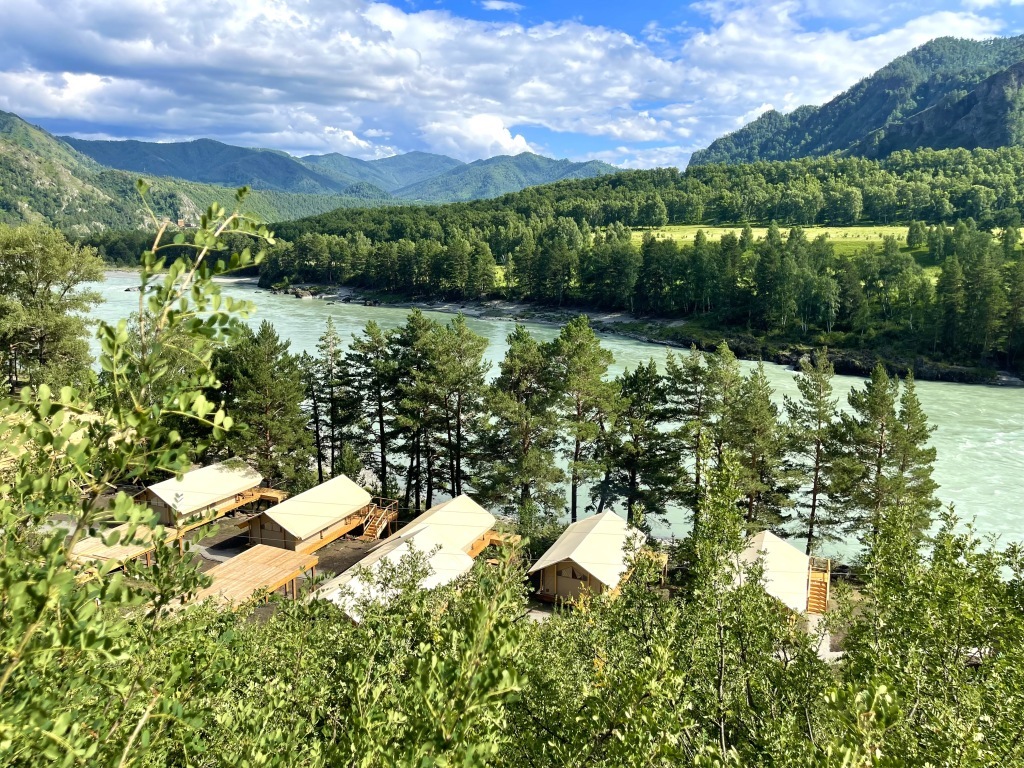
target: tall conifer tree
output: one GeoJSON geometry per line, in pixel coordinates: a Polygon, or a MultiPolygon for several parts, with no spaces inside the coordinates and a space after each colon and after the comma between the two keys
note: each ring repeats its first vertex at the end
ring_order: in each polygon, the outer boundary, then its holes
{"type": "Polygon", "coordinates": [[[793,467],[802,476],[804,495],[797,508],[800,524],[799,535],[806,537],[806,554],[812,554],[817,550],[819,543],[837,540],[839,519],[832,515],[828,497],[836,449],[836,427],[838,419],[838,398],[833,396],[834,369],[828,358],[827,350],[823,349],[815,353],[813,363],[805,359],[800,360],[800,371],[796,378],[800,399],[786,397],[785,405],[789,426],[789,444],[793,467]]]}
{"type": "Polygon", "coordinates": [[[613,359],[612,354],[601,346],[585,315],[580,315],[563,327],[552,348],[554,368],[562,394],[559,405],[566,442],[564,454],[569,463],[570,489],[570,519],[576,523],[579,507],[578,498],[580,485],[597,477],[600,473],[600,465],[595,456],[601,433],[601,425],[613,420],[617,397],[615,383],[603,380],[613,359]]]}

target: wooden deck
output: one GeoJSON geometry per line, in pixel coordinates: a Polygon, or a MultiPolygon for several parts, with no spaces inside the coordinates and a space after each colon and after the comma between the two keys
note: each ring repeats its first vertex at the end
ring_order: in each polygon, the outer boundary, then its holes
{"type": "Polygon", "coordinates": [[[244,506],[263,501],[275,506],[288,498],[289,494],[281,490],[261,487],[257,487],[243,492],[222,501],[213,507],[209,512],[194,520],[188,521],[176,529],[184,533],[204,525],[244,506]]]}
{"type": "MultiPolygon", "coordinates": [[[[108,547],[103,541],[116,530],[124,536],[130,527],[127,523],[105,531],[102,535],[84,538],[78,542],[70,554],[71,560],[96,565],[113,561],[116,567],[122,567],[129,561],[145,556],[149,565],[149,555],[156,549],[157,543],[154,538],[152,529],[146,526],[138,526],[134,537],[136,544],[121,543],[108,547]]],[[[233,496],[219,504],[207,515],[178,527],[165,527],[165,541],[170,542],[179,541],[179,551],[183,552],[183,538],[187,533],[212,523],[230,512],[247,505],[261,501],[277,504],[287,498],[288,494],[281,490],[265,488],[255,488],[233,496]]]]}
{"type": "Polygon", "coordinates": [[[367,515],[364,509],[352,514],[310,538],[299,542],[296,546],[295,551],[302,554],[311,554],[364,525],[367,515]]]}
{"type": "Polygon", "coordinates": [[[307,571],[314,571],[319,560],[316,556],[259,544],[211,569],[208,574],[213,580],[211,586],[200,591],[195,599],[198,603],[210,597],[221,604],[240,604],[252,597],[257,591],[264,589],[272,593],[283,587],[295,597],[297,593],[297,579],[307,571]]]}
{"type": "Polygon", "coordinates": [[[489,530],[475,540],[467,552],[470,557],[474,559],[489,546],[510,546],[515,544],[522,540],[520,536],[489,530]]]}
{"type": "MultiPolygon", "coordinates": [[[[157,543],[153,535],[153,530],[146,526],[138,526],[132,539],[139,543],[129,544],[123,543],[130,525],[126,523],[106,531],[101,536],[87,537],[80,540],[71,551],[70,558],[80,563],[103,564],[112,561],[119,567],[132,560],[145,556],[149,565],[149,555],[156,547],[157,543]],[[103,541],[116,531],[121,534],[118,544],[108,546],[103,541]]],[[[173,541],[176,537],[176,529],[166,529],[166,540],[173,541]]]]}

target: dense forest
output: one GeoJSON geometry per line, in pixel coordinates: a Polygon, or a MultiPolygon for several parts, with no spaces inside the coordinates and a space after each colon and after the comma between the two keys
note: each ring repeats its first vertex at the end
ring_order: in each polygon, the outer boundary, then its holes
{"type": "Polygon", "coordinates": [[[270,238],[266,230],[214,207],[205,227],[176,243],[190,254],[158,270],[164,249],[142,258],[140,317],[99,328],[98,374],[52,362],[86,354],[80,310],[92,302],[77,264],[98,268],[96,255],[44,230],[0,231],[6,342],[25,353],[15,372],[20,396],[0,400],[0,759],[6,765],[275,766],[799,766],[835,768],[1015,765],[1024,759],[1024,598],[1020,549],[982,543],[949,512],[931,527],[936,508],[927,425],[910,380],[895,383],[880,368],[838,417],[825,354],[806,364],[784,420],[770,406],[761,372],[739,377],[728,351],[677,359],[661,373],[646,364],[608,382],[609,358],[581,318],[546,345],[517,328],[494,386],[481,384],[480,343],[458,318],[441,327],[413,312],[405,326],[389,334],[370,325],[343,356],[328,327],[315,358],[296,359],[268,325],[245,333],[238,319],[249,307],[222,301],[212,277],[256,260],[248,251],[227,258],[227,232],[270,238]],[[417,588],[425,566],[415,553],[379,578],[392,600],[363,604],[357,624],[324,600],[279,601],[228,611],[180,603],[210,581],[171,541],[156,547],[154,567],[130,566],[124,575],[77,565],[68,555],[77,540],[106,523],[155,524],[152,511],[113,489],[184,470],[196,455],[247,454],[278,484],[295,486],[365,462],[376,474],[377,490],[420,500],[420,491],[451,492],[477,492],[535,540],[484,559],[456,583],[429,592],[417,588]],[[661,484],[672,478],[695,517],[692,531],[667,552],[673,576],[663,585],[657,560],[638,551],[620,595],[584,600],[537,623],[526,615],[525,571],[545,533],[537,518],[552,483],[579,484],[581,497],[627,505],[635,523],[657,510],[661,484]],[[854,587],[839,590],[835,608],[817,629],[795,618],[760,587],[761,565],[738,565],[745,532],[786,506],[776,482],[784,470],[799,487],[802,525],[816,508],[821,538],[836,513],[863,544],[854,587]],[[63,280],[64,301],[36,307],[38,285],[63,280]],[[826,662],[818,649],[825,629],[842,639],[842,659],[826,662]],[[44,269],[32,268],[18,255],[34,249],[44,269]]]}
{"type": "MultiPolygon", "coordinates": [[[[260,275],[263,286],[302,282],[343,284],[409,296],[471,299],[498,296],[550,305],[627,311],[659,318],[688,317],[725,334],[740,332],[779,342],[873,351],[900,369],[914,368],[917,357],[962,364],[1019,368],[1024,335],[1024,269],[1019,258],[1019,228],[1024,198],[1024,149],[898,153],[884,162],[834,158],[736,166],[701,166],[680,174],[673,170],[640,171],[531,189],[495,200],[438,207],[345,210],[278,226],[283,239],[270,249],[260,275]],[[632,232],[673,223],[767,222],[777,220],[798,224],[911,221],[905,240],[890,240],[852,256],[836,254],[835,242],[822,235],[811,240],[797,226],[784,238],[774,225],[757,241],[749,229],[714,240],[701,236],[686,246],[650,233],[638,241],[632,232]]],[[[91,241],[116,262],[117,236],[91,241]]],[[[120,253],[131,259],[132,248],[120,245],[120,253]]]]}

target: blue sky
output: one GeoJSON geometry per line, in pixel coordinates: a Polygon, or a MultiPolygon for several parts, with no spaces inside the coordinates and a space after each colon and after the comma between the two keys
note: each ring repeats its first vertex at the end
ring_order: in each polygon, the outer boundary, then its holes
{"type": "Polygon", "coordinates": [[[684,166],[692,152],[770,108],[788,111],[804,103],[821,104],[908,49],[944,34],[975,38],[1024,33],[1024,0],[944,0],[940,2],[884,2],[877,0],[706,0],[690,3],[529,0],[225,0],[205,7],[185,0],[11,0],[0,26],[0,106],[55,132],[90,138],[132,138],[163,141],[208,137],[242,145],[271,147],[299,154],[336,152],[369,159],[412,150],[439,152],[465,160],[528,151],[579,160],[596,158],[627,167],[684,166]]]}

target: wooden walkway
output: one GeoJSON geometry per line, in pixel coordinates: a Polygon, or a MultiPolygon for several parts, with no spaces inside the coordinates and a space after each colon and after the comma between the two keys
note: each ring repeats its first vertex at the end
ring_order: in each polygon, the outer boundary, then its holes
{"type": "Polygon", "coordinates": [[[284,586],[294,599],[297,595],[297,580],[305,572],[312,571],[314,576],[318,559],[315,555],[305,554],[266,545],[258,544],[239,555],[211,569],[208,574],[213,580],[211,586],[200,591],[195,599],[198,603],[210,597],[221,604],[237,605],[244,602],[259,590],[264,589],[271,593],[284,586]]]}
{"type": "MultiPolygon", "coordinates": [[[[156,549],[157,543],[154,539],[152,529],[147,526],[138,526],[133,540],[138,543],[129,544],[123,543],[131,524],[126,523],[108,530],[97,536],[84,538],[71,550],[70,557],[74,561],[96,565],[113,561],[116,567],[122,567],[129,561],[145,556],[149,566],[150,554],[156,549]],[[122,535],[117,545],[107,546],[103,541],[116,531],[122,535]]],[[[207,515],[177,528],[165,527],[165,542],[178,541],[180,553],[184,551],[183,537],[189,532],[212,523],[226,514],[246,505],[262,501],[277,504],[287,498],[288,494],[281,490],[265,488],[254,488],[227,499],[217,506],[207,515]]]]}

